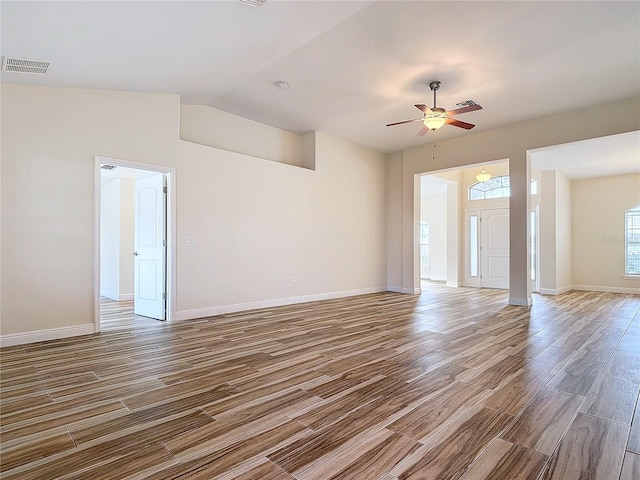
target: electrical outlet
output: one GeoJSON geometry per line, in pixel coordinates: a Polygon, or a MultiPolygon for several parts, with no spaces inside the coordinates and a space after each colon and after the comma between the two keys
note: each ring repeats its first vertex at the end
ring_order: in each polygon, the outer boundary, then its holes
{"type": "Polygon", "coordinates": [[[281,284],[281,280],[279,276],[276,276],[275,279],[275,283],[276,285],[280,285],[281,284]]]}
{"type": "Polygon", "coordinates": [[[189,237],[187,237],[186,240],[186,245],[189,246],[194,246],[196,245],[196,241],[195,238],[189,237]]]}
{"type": "Polygon", "coordinates": [[[294,276],[292,278],[292,283],[296,283],[297,282],[297,278],[298,277],[294,276]]]}

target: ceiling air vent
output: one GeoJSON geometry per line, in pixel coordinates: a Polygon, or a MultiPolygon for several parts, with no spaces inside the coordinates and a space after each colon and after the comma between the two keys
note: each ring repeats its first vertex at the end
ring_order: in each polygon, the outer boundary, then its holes
{"type": "Polygon", "coordinates": [[[112,170],[116,168],[116,166],[114,165],[102,164],[101,167],[101,169],[110,170],[112,170]]]}
{"type": "Polygon", "coordinates": [[[42,74],[46,74],[50,64],[50,62],[32,60],[15,58],[3,57],[2,70],[7,71],[23,73],[42,74]]]}
{"type": "Polygon", "coordinates": [[[458,103],[456,105],[461,108],[470,106],[474,106],[478,104],[472,100],[466,100],[466,101],[458,103]]]}
{"type": "Polygon", "coordinates": [[[254,6],[262,6],[265,1],[266,0],[238,0],[242,3],[243,3],[254,6]]]}

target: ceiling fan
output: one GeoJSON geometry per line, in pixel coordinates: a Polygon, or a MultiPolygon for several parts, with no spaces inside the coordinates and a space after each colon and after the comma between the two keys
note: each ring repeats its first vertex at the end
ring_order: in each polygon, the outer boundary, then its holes
{"type": "Polygon", "coordinates": [[[452,125],[469,130],[476,125],[460,121],[451,117],[455,115],[465,113],[482,109],[482,107],[471,100],[464,102],[460,108],[454,110],[446,111],[442,108],[436,107],[436,93],[440,86],[441,81],[433,81],[429,83],[429,88],[433,91],[434,99],[434,107],[430,108],[423,104],[414,105],[425,114],[420,118],[387,124],[386,126],[391,126],[414,122],[418,121],[422,121],[424,125],[416,136],[423,136],[429,130],[436,130],[446,123],[452,125]]]}

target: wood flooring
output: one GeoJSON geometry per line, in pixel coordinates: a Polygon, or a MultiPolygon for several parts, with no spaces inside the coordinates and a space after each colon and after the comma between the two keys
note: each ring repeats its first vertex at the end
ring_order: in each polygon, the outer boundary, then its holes
{"type": "Polygon", "coordinates": [[[170,324],[132,315],[131,302],[103,302],[101,334],[0,349],[0,476],[4,479],[112,479],[407,480],[505,480],[640,479],[640,296],[575,291],[554,297],[535,295],[533,308],[507,306],[507,291],[444,287],[437,283],[426,283],[420,296],[384,293],[236,313],[170,324]]]}

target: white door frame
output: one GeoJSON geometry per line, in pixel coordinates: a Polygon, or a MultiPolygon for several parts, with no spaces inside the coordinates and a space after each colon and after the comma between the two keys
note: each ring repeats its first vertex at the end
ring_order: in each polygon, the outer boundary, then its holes
{"type": "Polygon", "coordinates": [[[167,210],[166,214],[167,222],[167,260],[166,265],[167,287],[166,320],[168,322],[175,318],[176,308],[175,302],[176,294],[176,273],[175,269],[176,249],[176,200],[175,189],[176,181],[175,176],[176,172],[175,168],[118,159],[102,156],[95,156],[94,170],[94,263],[93,268],[94,290],[94,332],[100,332],[100,252],[101,180],[101,165],[106,164],[167,174],[167,210]]]}

